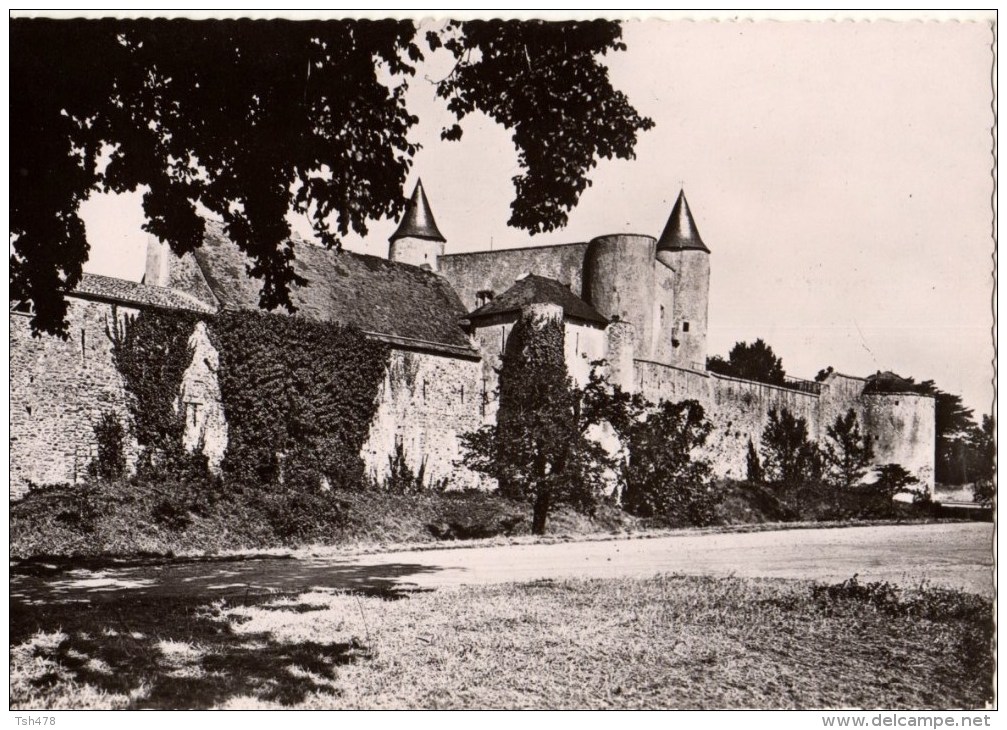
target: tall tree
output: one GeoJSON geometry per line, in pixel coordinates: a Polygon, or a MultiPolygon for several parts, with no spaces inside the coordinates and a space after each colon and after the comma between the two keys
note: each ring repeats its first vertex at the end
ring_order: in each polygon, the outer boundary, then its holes
{"type": "Polygon", "coordinates": [[[822,468],[820,451],[816,443],[810,440],[807,422],[804,418],[795,416],[785,408],[778,411],[770,410],[768,422],[763,432],[761,442],[761,453],[765,478],[770,482],[786,488],[798,487],[816,480],[820,477],[822,468]]]}
{"type": "Polygon", "coordinates": [[[601,413],[593,407],[585,407],[568,374],[564,356],[564,327],[562,319],[541,318],[529,313],[516,323],[507,341],[500,372],[497,422],[461,437],[464,453],[462,461],[467,467],[496,479],[502,496],[532,504],[532,530],[534,534],[544,534],[549,514],[559,504],[568,504],[589,512],[603,489],[605,471],[614,464],[602,447],[587,434],[594,417],[601,413]]]}
{"type": "MultiPolygon", "coordinates": [[[[34,331],[66,334],[66,304],[60,293],[77,285],[89,250],[78,207],[94,191],[126,192],[144,188],[145,228],[181,255],[201,245],[204,225],[196,203],[222,218],[228,234],[250,258],[250,273],[262,280],[261,306],[291,308],[290,286],[305,283],[295,274],[286,214],[291,210],[309,215],[322,242],[335,247],[350,230],[365,235],[369,220],[399,215],[404,208],[403,186],[418,146],[407,135],[418,119],[406,106],[405,91],[423,55],[412,21],[300,21],[78,20],[14,19],[10,25],[10,184],[11,298],[31,303],[34,331]]],[[[536,233],[564,225],[599,158],[632,158],[638,132],[652,127],[611,84],[600,56],[623,49],[620,26],[613,22],[469,21],[447,24],[426,36],[427,48],[445,47],[456,59],[455,69],[435,87],[459,120],[479,110],[511,131],[522,173],[516,177],[510,224],[536,233]]],[[[445,140],[461,137],[460,125],[444,130],[445,140]]]]}
{"type": "Polygon", "coordinates": [[[717,373],[739,378],[780,385],[785,384],[785,374],[781,358],[777,357],[770,346],[760,338],[751,343],[739,342],[734,345],[726,362],[721,356],[710,356],[707,361],[707,369],[717,373]]]}
{"type": "Polygon", "coordinates": [[[860,429],[856,414],[852,408],[845,415],[837,416],[835,422],[826,428],[828,440],[824,454],[829,469],[829,475],[834,485],[851,488],[860,482],[869,469],[874,453],[869,434],[863,434],[860,429]]]}

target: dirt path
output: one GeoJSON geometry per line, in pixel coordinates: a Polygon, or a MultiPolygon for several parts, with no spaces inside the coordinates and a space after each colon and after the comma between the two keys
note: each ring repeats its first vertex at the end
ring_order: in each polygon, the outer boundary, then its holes
{"type": "Polygon", "coordinates": [[[137,562],[90,568],[38,563],[11,566],[11,599],[31,603],[89,600],[115,600],[128,596],[205,596],[209,601],[217,597],[306,590],[312,588],[381,591],[397,589],[429,589],[465,584],[484,584],[552,578],[645,576],[670,573],[796,578],[837,581],[859,574],[861,581],[885,580],[908,586],[918,586],[921,581],[992,596],[992,525],[985,523],[949,523],[941,524],[814,529],[736,534],[681,535],[650,539],[511,546],[374,554],[355,557],[261,557],[137,562]]]}

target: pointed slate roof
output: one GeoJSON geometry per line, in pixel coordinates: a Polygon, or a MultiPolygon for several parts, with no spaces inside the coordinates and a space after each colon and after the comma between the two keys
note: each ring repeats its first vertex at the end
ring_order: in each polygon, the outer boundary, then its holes
{"type": "Polygon", "coordinates": [[[540,276],[529,274],[517,280],[513,286],[486,304],[466,316],[470,320],[491,315],[520,311],[523,306],[529,304],[549,303],[561,306],[566,316],[604,325],[608,323],[607,319],[591,306],[572,293],[568,286],[556,280],[540,276]]]}
{"type": "Polygon", "coordinates": [[[407,207],[404,215],[395,233],[388,240],[392,242],[401,238],[409,237],[435,241],[446,242],[444,238],[437,227],[422,185],[422,181],[418,181],[407,207]]]}
{"type": "Polygon", "coordinates": [[[665,228],[657,244],[657,251],[670,251],[697,250],[709,253],[709,250],[702,241],[684,194],[684,190],[681,190],[665,228]]]}

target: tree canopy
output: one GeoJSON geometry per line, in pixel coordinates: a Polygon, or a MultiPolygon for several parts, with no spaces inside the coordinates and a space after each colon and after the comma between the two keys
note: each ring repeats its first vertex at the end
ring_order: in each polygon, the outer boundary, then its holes
{"type": "MultiPolygon", "coordinates": [[[[223,219],[227,233],[250,258],[249,273],[262,280],[260,305],[270,310],[281,305],[292,311],[290,286],[305,283],[295,274],[286,215],[290,210],[308,215],[321,241],[335,248],[350,230],[365,235],[369,221],[401,214],[405,204],[403,186],[418,148],[408,134],[419,118],[406,106],[405,91],[425,53],[443,47],[455,57],[454,69],[434,86],[459,121],[478,110],[511,131],[519,164],[510,224],[534,233],[561,227],[590,180],[587,175],[600,158],[632,158],[638,132],[653,127],[610,82],[601,55],[624,49],[619,23],[601,20],[554,23],[538,21],[450,21],[419,39],[412,20],[248,21],[14,19],[10,25],[10,118],[11,298],[31,304],[35,332],[66,334],[66,304],[60,292],[78,285],[89,248],[78,206],[94,192],[125,192],[144,188],[145,228],[181,255],[200,246],[205,228],[198,204],[223,219]]],[[[446,141],[462,137],[457,123],[441,133],[446,141]]]]}
{"type": "Polygon", "coordinates": [[[785,374],[781,358],[777,357],[770,346],[760,338],[751,343],[739,342],[732,348],[726,361],[720,356],[712,356],[707,359],[707,369],[713,372],[739,378],[780,385],[785,384],[785,374]]]}

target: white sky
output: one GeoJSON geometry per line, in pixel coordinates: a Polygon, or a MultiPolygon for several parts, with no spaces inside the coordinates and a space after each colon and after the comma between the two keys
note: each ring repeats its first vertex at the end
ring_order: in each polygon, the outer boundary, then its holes
{"type": "MultiPolygon", "coordinates": [[[[422,120],[413,137],[423,144],[405,193],[420,175],[450,252],[578,241],[613,232],[660,234],[682,181],[700,232],[711,251],[710,354],[726,354],[735,341],[763,337],[781,357],[788,374],[809,378],[826,365],[856,376],[887,368],[957,393],[978,413],[989,412],[992,396],[991,88],[991,30],[982,22],[867,22],[821,23],[649,21],[625,25],[624,38],[630,50],[608,57],[613,82],[656,127],[640,136],[636,161],[601,161],[566,230],[534,237],[506,226],[517,159],[507,132],[481,117],[467,118],[461,142],[440,142],[439,129],[452,121],[424,77],[442,78],[444,58],[436,58],[413,79],[409,100],[422,120]]],[[[97,197],[84,206],[92,255],[86,270],[137,279],[142,275],[145,238],[138,195],[97,197]]],[[[384,256],[395,221],[378,221],[365,239],[347,239],[347,249],[384,256]]]]}

